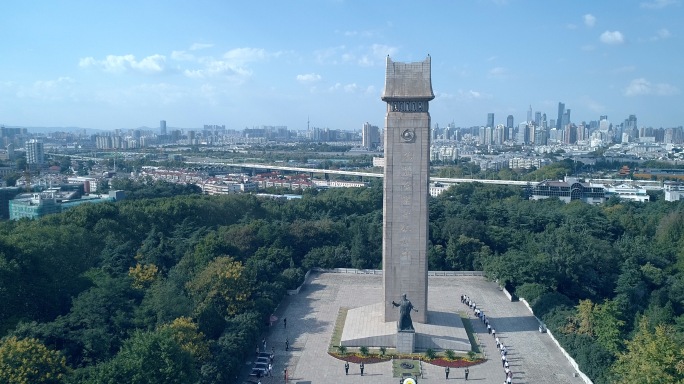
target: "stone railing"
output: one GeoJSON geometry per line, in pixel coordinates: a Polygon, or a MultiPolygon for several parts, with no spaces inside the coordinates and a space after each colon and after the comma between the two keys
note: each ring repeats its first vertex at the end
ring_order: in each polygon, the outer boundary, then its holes
{"type": "Polygon", "coordinates": [[[309,270],[305,275],[303,283],[300,286],[293,290],[287,290],[287,294],[290,295],[294,295],[299,294],[299,293],[304,285],[307,284],[310,274],[312,270],[309,270]]]}
{"type": "Polygon", "coordinates": [[[524,304],[539,323],[540,327],[540,331],[544,329],[549,336],[576,371],[577,375],[587,384],[593,384],[592,380],[585,374],[580,370],[578,365],[574,359],[564,349],[553,335],[551,331],[547,329],[543,322],[539,318],[535,316],[533,311],[531,307],[527,301],[523,297],[518,299],[524,304]]]}
{"type": "MultiPolygon", "coordinates": [[[[379,275],[383,275],[383,271],[375,269],[364,269],[342,268],[327,269],[319,268],[312,269],[318,272],[332,273],[355,274],[364,274],[379,275]]],[[[428,271],[428,276],[485,276],[483,271],[428,271]]]]}

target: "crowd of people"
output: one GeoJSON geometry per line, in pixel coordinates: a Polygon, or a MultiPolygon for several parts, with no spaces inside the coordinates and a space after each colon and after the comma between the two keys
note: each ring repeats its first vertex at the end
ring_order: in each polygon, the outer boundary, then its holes
{"type": "Polygon", "coordinates": [[[497,334],[495,329],[490,322],[490,320],[481,308],[478,308],[477,303],[468,296],[466,295],[461,295],[461,302],[466,305],[472,310],[474,315],[483,323],[486,328],[488,333],[494,338],[500,357],[505,377],[504,384],[512,384],[513,374],[508,361],[508,352],[507,348],[503,343],[497,334]]]}

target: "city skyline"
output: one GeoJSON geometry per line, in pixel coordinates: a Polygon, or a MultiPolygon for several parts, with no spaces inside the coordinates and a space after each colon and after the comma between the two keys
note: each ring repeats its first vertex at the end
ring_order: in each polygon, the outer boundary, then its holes
{"type": "Polygon", "coordinates": [[[581,5],[567,0],[557,2],[500,0],[478,0],[448,4],[438,2],[380,1],[367,4],[335,0],[298,2],[294,5],[268,1],[232,4],[216,1],[193,4],[153,1],[105,3],[60,2],[9,2],[0,17],[4,38],[0,53],[5,58],[0,64],[0,123],[9,126],[70,126],[107,130],[146,127],[159,128],[159,120],[166,120],[169,127],[193,128],[215,123],[234,129],[265,125],[305,131],[308,121],[312,127],[359,131],[365,122],[382,127],[385,108],[379,97],[384,86],[384,68],[387,55],[400,62],[420,61],[431,54],[435,96],[430,109],[433,124],[444,126],[451,122],[463,127],[484,125],[490,112],[495,116],[494,124],[506,124],[507,115],[513,115],[516,123],[525,120],[530,107],[555,119],[559,101],[572,111],[572,122],[597,120],[604,114],[615,125],[636,114],[640,126],[671,127],[683,125],[678,109],[683,104],[684,70],[680,68],[683,4],[680,0],[612,1],[581,5]]]}

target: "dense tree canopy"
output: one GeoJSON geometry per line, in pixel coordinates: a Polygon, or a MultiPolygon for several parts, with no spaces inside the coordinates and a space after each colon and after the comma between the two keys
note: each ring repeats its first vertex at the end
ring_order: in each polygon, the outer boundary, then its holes
{"type": "MultiPolygon", "coordinates": [[[[54,382],[190,382],[213,383],[233,379],[251,353],[265,323],[288,289],[297,288],[308,268],[381,268],[382,192],[379,182],[368,188],[305,192],[300,200],[261,199],[250,195],[204,196],[184,190],[164,189],[169,197],[145,198],[149,192],[143,190],[131,201],[82,206],[38,220],[0,223],[0,334],[5,337],[1,349],[28,339],[38,352],[25,360],[30,366],[51,355],[54,382]],[[150,367],[164,374],[147,377],[150,367]],[[162,353],[164,358],[152,361],[152,356],[162,353]]],[[[467,183],[453,187],[430,201],[429,269],[434,270],[481,270],[527,300],[589,376],[598,383],[615,382],[634,374],[618,367],[628,358],[647,372],[654,359],[644,347],[653,341],[681,345],[684,322],[684,205],[660,200],[644,204],[614,201],[598,206],[554,200],[528,201],[522,188],[467,183]]],[[[664,373],[671,382],[684,379],[684,370],[678,369],[680,349],[658,355],[676,366],[664,373]]]]}

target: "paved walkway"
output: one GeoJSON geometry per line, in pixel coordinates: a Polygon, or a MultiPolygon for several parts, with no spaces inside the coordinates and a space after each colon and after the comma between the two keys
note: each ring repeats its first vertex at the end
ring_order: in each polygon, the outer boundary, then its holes
{"type": "MultiPolygon", "coordinates": [[[[261,379],[262,384],[284,383],[284,369],[288,368],[289,384],[326,384],[347,383],[398,384],[400,379],[392,376],[392,366],[390,362],[365,365],[364,377],[360,375],[358,364],[350,364],[350,374],[345,377],[344,362],[329,356],[327,351],[340,307],[352,308],[382,301],[382,276],[326,273],[312,273],[307,284],[303,286],[300,294],[286,298],[277,311],[279,322],[266,333],[267,349],[275,348],[274,376],[261,379]],[[287,328],[283,326],[282,318],[287,317],[287,328]],[[285,340],[289,341],[289,350],[285,351],[285,340]]],[[[431,310],[467,311],[484,351],[489,358],[485,363],[470,367],[469,381],[479,384],[500,384],[506,381],[499,354],[493,337],[487,333],[485,326],[460,300],[460,294],[467,294],[487,316],[500,339],[507,346],[509,363],[513,372],[513,383],[535,383],[582,384],[581,379],[573,375],[575,371],[547,334],[538,333],[538,322],[521,302],[511,303],[495,284],[487,281],[483,277],[429,277],[428,306],[431,310]]],[[[445,380],[444,368],[423,363],[423,378],[419,382],[464,382],[463,369],[451,369],[449,380],[445,380]]],[[[251,381],[256,382],[257,378],[251,377],[251,381]]]]}

